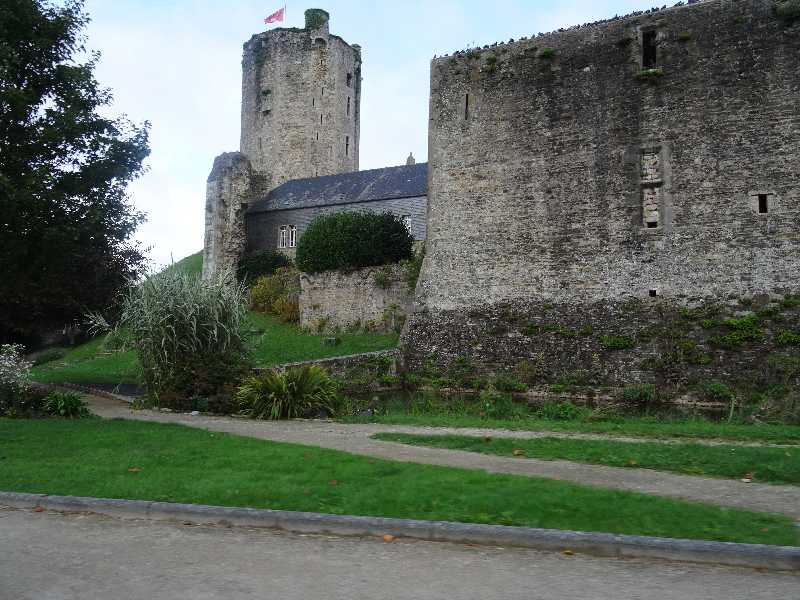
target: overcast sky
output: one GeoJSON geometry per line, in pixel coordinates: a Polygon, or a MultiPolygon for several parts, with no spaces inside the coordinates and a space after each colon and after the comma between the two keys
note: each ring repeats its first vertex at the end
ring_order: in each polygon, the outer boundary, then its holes
{"type": "MultiPolygon", "coordinates": [[[[114,113],[126,113],[134,122],[151,121],[151,155],[147,161],[149,172],[129,189],[135,206],[148,214],[148,221],[140,228],[137,238],[152,249],[149,255],[155,267],[202,249],[204,216],[205,182],[216,154],[238,150],[242,43],[266,27],[262,19],[285,4],[278,0],[86,0],[86,9],[92,20],[87,30],[89,47],[102,53],[96,74],[100,83],[114,90],[114,113]]],[[[648,8],[657,4],[638,0],[417,0],[372,1],[360,0],[328,0],[312,3],[287,2],[287,20],[282,26],[302,27],[305,8],[320,7],[331,13],[331,32],[362,46],[363,71],[360,169],[402,164],[411,150],[420,162],[426,160],[430,58],[469,47],[531,35],[648,8]]]]}

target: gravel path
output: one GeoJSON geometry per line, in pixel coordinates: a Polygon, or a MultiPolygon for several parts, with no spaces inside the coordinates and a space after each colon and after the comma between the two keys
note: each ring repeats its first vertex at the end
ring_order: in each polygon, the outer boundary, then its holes
{"type": "Polygon", "coordinates": [[[133,411],[125,402],[95,397],[87,397],[92,411],[104,418],[119,418],[176,424],[267,440],[330,448],[356,454],[398,461],[484,470],[488,472],[555,479],[599,487],[631,491],[763,512],[782,513],[800,521],[800,486],[748,483],[732,480],[680,475],[644,469],[633,469],[583,464],[559,460],[549,461],[527,458],[515,458],[487,455],[457,450],[428,448],[370,439],[376,432],[394,432],[428,434],[456,433],[466,435],[490,435],[494,437],[534,437],[553,436],[549,433],[420,427],[368,424],[351,425],[325,421],[255,421],[238,418],[180,414],[145,410],[133,411]]]}
{"type": "Polygon", "coordinates": [[[266,530],[185,525],[143,521],[123,521],[91,515],[65,515],[0,509],[0,598],[20,600],[190,600],[243,600],[269,598],[292,600],[366,599],[373,600],[482,600],[486,598],[556,600],[606,600],[654,598],[661,600],[765,600],[797,598],[800,579],[796,574],[760,572],[748,569],[637,560],[606,559],[528,550],[400,540],[388,543],[378,540],[316,535],[298,535],[266,530]]]}

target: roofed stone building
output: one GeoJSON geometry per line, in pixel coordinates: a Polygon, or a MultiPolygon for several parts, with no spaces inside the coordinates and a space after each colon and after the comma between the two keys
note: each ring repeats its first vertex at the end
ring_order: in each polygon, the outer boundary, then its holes
{"type": "Polygon", "coordinates": [[[247,250],[253,251],[265,249],[278,250],[293,257],[297,242],[311,221],[318,216],[340,212],[367,211],[392,213],[404,219],[415,241],[423,241],[426,235],[427,181],[427,164],[423,163],[313,178],[291,180],[277,187],[250,206],[246,214],[247,250]]]}

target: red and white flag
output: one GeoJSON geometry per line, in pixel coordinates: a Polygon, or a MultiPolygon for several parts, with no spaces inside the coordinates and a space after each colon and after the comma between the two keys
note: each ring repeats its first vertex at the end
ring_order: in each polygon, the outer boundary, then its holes
{"type": "Polygon", "coordinates": [[[283,22],[285,14],[285,6],[274,13],[265,18],[264,21],[265,24],[271,24],[277,22],[283,22]]]}

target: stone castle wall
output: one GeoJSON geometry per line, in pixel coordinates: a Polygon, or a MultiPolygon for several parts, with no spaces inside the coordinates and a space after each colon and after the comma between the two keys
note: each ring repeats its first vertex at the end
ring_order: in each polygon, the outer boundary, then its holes
{"type": "Polygon", "coordinates": [[[235,270],[238,260],[246,245],[246,238],[244,234],[245,213],[252,194],[255,181],[249,161],[243,154],[236,152],[222,154],[216,158],[207,182],[205,213],[205,234],[203,258],[203,277],[208,278],[217,273],[229,270],[235,270]]]}
{"type": "Polygon", "coordinates": [[[332,271],[322,273],[301,275],[300,312],[300,325],[315,330],[356,329],[365,328],[392,331],[402,327],[411,308],[413,293],[406,282],[405,268],[402,264],[371,267],[347,273],[332,271]]]}
{"type": "MultiPolygon", "coordinates": [[[[432,354],[445,363],[461,355],[496,366],[544,356],[544,362],[565,358],[534,333],[537,324],[577,331],[584,327],[610,335],[634,321],[646,326],[687,306],[766,294],[781,295],[797,289],[800,264],[800,106],[797,99],[800,88],[800,23],[790,26],[777,18],[771,0],[709,1],[611,21],[433,60],[431,70],[427,254],[417,290],[419,305],[403,337],[410,365],[432,354]]],[[[575,362],[579,367],[606,356],[596,334],[582,341],[575,362]]],[[[637,361],[633,358],[606,371],[622,376],[637,361]]]]}

